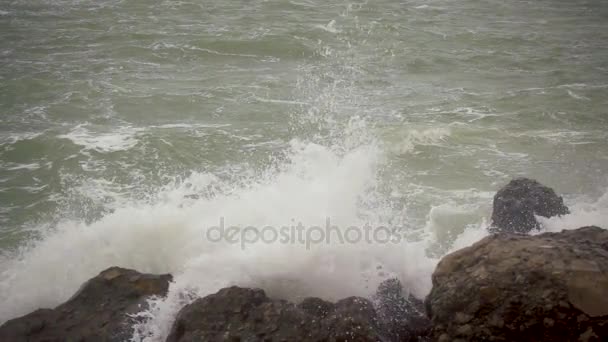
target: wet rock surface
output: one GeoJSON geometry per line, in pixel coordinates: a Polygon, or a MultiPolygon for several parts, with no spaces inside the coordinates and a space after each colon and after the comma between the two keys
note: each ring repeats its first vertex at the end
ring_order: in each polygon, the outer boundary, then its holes
{"type": "Polygon", "coordinates": [[[444,257],[438,265],[433,275],[433,288],[426,300],[427,310],[433,322],[432,340],[442,341],[471,340],[504,341],[606,341],[608,337],[608,231],[597,227],[585,227],[580,229],[534,236],[499,234],[487,237],[471,246],[444,257]]]}
{"type": "Polygon", "coordinates": [[[318,298],[307,298],[297,305],[281,300],[269,299],[262,290],[234,287],[223,289],[217,293],[198,300],[183,308],[178,315],[167,342],[230,340],[255,341],[425,341],[430,328],[430,320],[425,316],[423,302],[410,295],[405,296],[400,282],[394,278],[383,282],[375,296],[376,306],[366,299],[358,297],[345,298],[335,303],[331,303],[318,298]]]}
{"type": "Polygon", "coordinates": [[[8,321],[0,327],[0,341],[46,341],[122,341],[129,340],[132,334],[132,319],[127,315],[141,312],[146,306],[146,300],[151,296],[165,296],[172,278],[170,274],[161,275],[143,274],[136,271],[117,267],[113,267],[104,271],[84,284],[72,298],[54,309],[39,309],[27,315],[8,321]]]}
{"type": "Polygon", "coordinates": [[[306,299],[299,305],[280,300],[274,300],[267,297],[263,290],[234,287],[221,289],[218,293],[197,300],[183,308],[178,315],[167,340],[169,342],[236,340],[245,341],[347,341],[378,341],[383,339],[372,303],[366,299],[355,297],[346,298],[334,304],[315,298],[306,299]]]}
{"type": "Polygon", "coordinates": [[[519,178],[511,181],[496,193],[493,202],[492,225],[489,231],[496,232],[529,233],[532,230],[539,228],[539,224],[536,219],[535,215],[546,217],[550,217],[568,214],[569,210],[564,204],[562,197],[558,196],[554,190],[541,184],[535,180],[524,178],[519,178]]]}
{"type": "Polygon", "coordinates": [[[410,294],[405,293],[403,287],[398,279],[389,279],[381,283],[374,297],[379,318],[383,329],[391,341],[426,341],[430,332],[431,324],[430,319],[427,317],[423,301],[410,294]]]}

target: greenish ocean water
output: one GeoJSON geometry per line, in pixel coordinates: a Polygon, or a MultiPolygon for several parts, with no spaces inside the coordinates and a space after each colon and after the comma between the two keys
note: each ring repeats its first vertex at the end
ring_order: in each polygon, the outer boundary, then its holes
{"type": "Polygon", "coordinates": [[[495,191],[514,177],[525,176],[537,179],[564,195],[573,215],[546,221],[545,230],[557,230],[607,222],[608,208],[608,2],[599,0],[480,1],[460,0],[367,1],[273,0],[225,1],[20,0],[0,2],[0,301],[0,321],[60,303],[71,295],[82,282],[107,267],[117,265],[149,272],[171,272],[177,277],[169,299],[159,302],[148,324],[137,328],[136,339],[161,340],[173,315],[184,302],[183,294],[204,295],[230,283],[261,286],[285,298],[312,294],[328,298],[368,294],[383,277],[396,275],[415,293],[423,296],[430,287],[430,275],[439,256],[483,237],[495,191]],[[342,246],[323,244],[309,250],[293,244],[257,244],[246,249],[206,241],[204,231],[222,218],[232,225],[320,225],[329,218],[341,228],[366,224],[398,227],[408,241],[396,246],[361,244],[342,246]]]}

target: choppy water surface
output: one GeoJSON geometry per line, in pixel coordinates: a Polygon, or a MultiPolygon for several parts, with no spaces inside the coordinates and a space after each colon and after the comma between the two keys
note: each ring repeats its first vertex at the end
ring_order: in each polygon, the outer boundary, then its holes
{"type": "Polygon", "coordinates": [[[0,322],[43,306],[53,306],[68,298],[84,280],[113,264],[149,272],[171,272],[177,277],[168,299],[156,302],[147,325],[137,327],[135,338],[162,339],[174,313],[184,302],[183,294],[205,295],[229,284],[263,287],[274,295],[296,299],[306,294],[333,299],[353,294],[368,295],[385,276],[396,275],[420,297],[430,289],[430,275],[439,256],[483,237],[494,191],[514,176],[534,177],[563,193],[574,214],[545,222],[547,231],[607,222],[608,207],[608,3],[599,0],[481,1],[456,0],[347,2],[311,0],[191,1],[45,1],[21,0],[0,3],[0,245],[1,252],[0,322]],[[320,245],[310,250],[289,244],[255,245],[248,249],[205,241],[204,228],[218,223],[221,216],[234,225],[322,224],[328,218],[341,227],[366,223],[402,227],[411,242],[398,245],[320,245]]]}

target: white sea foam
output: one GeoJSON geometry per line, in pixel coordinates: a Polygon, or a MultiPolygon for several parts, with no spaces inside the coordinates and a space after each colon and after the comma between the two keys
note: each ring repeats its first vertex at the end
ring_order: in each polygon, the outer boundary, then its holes
{"type": "Polygon", "coordinates": [[[209,124],[191,123],[193,124],[185,123],[177,123],[173,124],[166,124],[154,126],[147,126],[151,128],[170,129],[179,129],[206,128],[215,128],[228,127],[231,125],[229,124],[209,124]]]}
{"type": "MultiPolygon", "coordinates": [[[[171,272],[175,278],[167,298],[153,300],[151,308],[139,315],[146,317],[145,322],[136,326],[134,340],[162,341],[167,334],[174,316],[181,307],[193,299],[213,292],[227,285],[262,287],[272,296],[298,300],[305,296],[318,296],[333,300],[349,295],[369,296],[380,281],[390,276],[398,276],[408,289],[418,296],[423,297],[430,289],[430,276],[438,260],[427,255],[429,245],[441,239],[440,235],[447,229],[454,229],[454,218],[462,217],[455,242],[448,248],[448,252],[470,245],[487,235],[484,221],[474,224],[467,223],[475,216],[473,206],[440,205],[431,209],[427,230],[433,233],[419,241],[399,244],[318,244],[308,250],[299,244],[253,244],[242,250],[239,245],[209,242],[205,237],[205,228],[218,224],[221,216],[231,225],[279,226],[288,225],[296,220],[306,225],[323,225],[327,216],[339,227],[369,223],[373,225],[388,224],[382,217],[369,215],[361,201],[376,186],[378,161],[382,160],[382,153],[375,144],[366,144],[342,154],[321,145],[293,140],[289,160],[280,171],[242,185],[225,184],[211,174],[195,174],[160,191],[153,203],[123,204],[112,213],[89,225],[77,222],[64,222],[45,235],[43,239],[20,253],[18,257],[3,263],[0,293],[4,304],[0,309],[0,321],[24,314],[38,307],[53,307],[70,297],[85,280],[113,264],[153,273],[171,272]]],[[[552,231],[575,228],[589,224],[600,224],[608,219],[608,194],[596,201],[582,205],[571,205],[573,213],[562,218],[545,219],[544,224],[552,231]]],[[[486,199],[488,193],[476,194],[486,199]]]]}
{"type": "Polygon", "coordinates": [[[538,217],[537,218],[541,223],[543,228],[540,232],[558,232],[564,230],[574,229],[586,226],[598,226],[605,229],[608,229],[608,189],[601,197],[594,201],[589,202],[581,198],[578,199],[569,206],[571,213],[565,216],[548,218],[538,217]]]}
{"type": "Polygon", "coordinates": [[[328,24],[324,25],[316,25],[315,27],[331,33],[339,33],[342,31],[335,27],[336,23],[335,20],[331,20],[328,24]]]}
{"type": "Polygon", "coordinates": [[[120,127],[110,133],[104,132],[99,133],[93,132],[85,125],[80,124],[73,128],[69,133],[58,136],[60,138],[69,139],[75,144],[83,146],[85,150],[93,150],[104,153],[125,150],[132,148],[138,143],[137,136],[141,129],[127,126],[125,127],[120,127]]]}
{"type": "Polygon", "coordinates": [[[34,139],[43,134],[43,132],[24,132],[22,133],[9,133],[0,135],[0,146],[6,144],[14,144],[18,142],[23,141],[34,139]]]}
{"type": "Polygon", "coordinates": [[[587,97],[580,95],[579,95],[575,93],[569,89],[567,89],[567,91],[568,95],[575,99],[580,100],[590,101],[591,100],[587,97]]]}
{"type": "Polygon", "coordinates": [[[445,143],[445,140],[450,136],[451,132],[450,128],[446,127],[431,127],[427,128],[415,128],[409,129],[403,134],[404,136],[400,142],[391,147],[392,151],[400,154],[413,153],[418,146],[436,146],[445,143]]]}
{"type": "Polygon", "coordinates": [[[333,299],[349,295],[370,295],[381,280],[390,275],[399,276],[415,294],[422,295],[429,289],[430,274],[436,261],[425,256],[425,242],[402,245],[348,244],[344,245],[315,245],[310,251],[300,245],[276,244],[255,244],[244,250],[235,245],[208,242],[205,238],[205,228],[218,224],[221,216],[232,225],[287,226],[295,220],[306,225],[322,225],[328,216],[338,227],[385,223],[376,217],[361,218],[360,199],[374,186],[376,177],[375,168],[380,153],[373,145],[362,146],[342,156],[321,145],[293,141],[291,160],[282,172],[241,187],[192,200],[192,189],[202,189],[217,181],[213,176],[198,176],[188,179],[190,186],[175,187],[172,192],[154,204],[124,207],[88,226],[78,222],[64,222],[34,246],[6,265],[0,285],[3,304],[0,313],[0,321],[25,313],[39,307],[51,307],[67,299],[82,282],[108,266],[117,265],[153,273],[170,272],[176,277],[168,298],[157,303],[156,310],[148,313],[152,318],[142,329],[147,333],[155,333],[153,340],[160,339],[167,333],[172,316],[183,303],[186,294],[205,295],[229,284],[264,287],[271,295],[295,299],[310,295],[333,299]],[[37,286],[43,280],[45,287],[37,286]]]}
{"type": "Polygon", "coordinates": [[[7,165],[4,165],[4,169],[10,171],[27,170],[31,171],[36,170],[40,168],[40,164],[38,163],[19,164],[17,163],[11,163],[7,165]]]}

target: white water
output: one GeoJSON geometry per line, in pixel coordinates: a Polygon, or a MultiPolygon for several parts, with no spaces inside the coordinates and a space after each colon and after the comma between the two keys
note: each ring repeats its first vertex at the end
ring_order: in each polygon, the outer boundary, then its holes
{"type": "MultiPolygon", "coordinates": [[[[243,250],[240,245],[210,242],[205,239],[205,229],[218,224],[220,216],[226,219],[227,225],[281,226],[293,224],[295,219],[307,226],[324,224],[327,216],[339,227],[391,224],[382,214],[386,209],[364,201],[372,196],[377,183],[377,169],[384,156],[374,143],[362,145],[343,154],[339,154],[322,145],[294,140],[288,162],[282,165],[279,171],[240,185],[223,184],[213,175],[195,174],[174,187],[161,190],[155,204],[135,203],[125,206],[89,225],[76,222],[62,222],[53,230],[45,232],[42,240],[22,250],[19,257],[6,262],[2,271],[0,321],[30,312],[39,307],[52,307],[69,298],[84,281],[110,265],[116,265],[153,273],[172,273],[175,279],[167,298],[153,301],[152,309],[142,314],[150,318],[147,323],[136,327],[135,340],[161,341],[166,335],[176,312],[192,298],[207,295],[231,284],[264,288],[270,295],[297,301],[305,296],[318,296],[332,300],[351,295],[370,296],[382,279],[396,275],[416,296],[423,297],[430,289],[430,277],[438,259],[428,256],[428,250],[445,228],[439,217],[455,218],[466,209],[445,205],[431,210],[425,236],[420,241],[397,244],[318,244],[308,250],[301,244],[253,244],[243,250]],[[189,196],[211,186],[223,189],[210,196],[197,199],[189,196]]],[[[573,206],[573,213],[565,217],[545,220],[546,231],[569,229],[591,224],[602,225],[608,218],[608,194],[596,201],[573,206]]],[[[448,250],[465,247],[485,236],[484,223],[469,225],[448,250]]]]}
{"type": "Polygon", "coordinates": [[[343,228],[368,222],[374,225],[385,223],[380,217],[369,216],[369,211],[361,209],[361,202],[375,186],[377,161],[381,156],[374,145],[362,146],[342,156],[321,145],[294,141],[291,161],[277,174],[233,189],[226,195],[219,193],[211,197],[198,200],[183,196],[191,194],[193,188],[203,189],[217,181],[212,175],[194,175],[185,181],[189,186],[170,189],[159,195],[162,200],[153,205],[137,204],[121,208],[88,226],[77,222],[63,222],[34,246],[23,251],[19,259],[11,261],[3,272],[1,320],[25,313],[39,307],[51,307],[68,298],[83,281],[110,265],[134,268],[140,271],[158,273],[171,272],[176,278],[170,299],[187,289],[203,296],[227,285],[262,286],[272,294],[294,298],[311,295],[334,299],[349,295],[368,295],[374,291],[378,282],[390,275],[398,275],[419,296],[428,290],[429,274],[435,261],[425,257],[424,242],[404,245],[316,245],[310,250],[299,244],[255,244],[242,251],[240,246],[205,241],[205,229],[218,224],[221,216],[231,225],[279,226],[290,225],[295,219],[307,226],[325,224],[325,218],[330,217],[333,224],[343,228]],[[377,265],[383,265],[385,276],[378,275],[377,265]],[[44,287],[32,277],[45,281],[44,287]]]}
{"type": "Polygon", "coordinates": [[[74,144],[82,146],[85,151],[90,150],[94,150],[98,152],[114,152],[129,149],[133,147],[137,144],[136,134],[142,129],[137,129],[130,127],[121,127],[111,132],[103,133],[96,133],[92,132],[84,125],[78,125],[67,134],[58,136],[58,138],[70,139],[74,144]]]}

